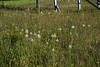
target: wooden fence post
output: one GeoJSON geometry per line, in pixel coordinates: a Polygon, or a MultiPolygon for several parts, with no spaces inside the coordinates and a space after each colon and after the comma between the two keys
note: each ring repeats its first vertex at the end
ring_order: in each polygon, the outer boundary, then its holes
{"type": "Polygon", "coordinates": [[[36,0],[36,7],[39,11],[40,9],[40,0],[36,0]]]}

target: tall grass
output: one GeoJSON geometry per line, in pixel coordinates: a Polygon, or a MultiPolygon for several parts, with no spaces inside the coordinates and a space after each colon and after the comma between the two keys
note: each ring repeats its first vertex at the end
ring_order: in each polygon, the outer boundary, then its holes
{"type": "Polygon", "coordinates": [[[53,1],[50,0],[46,1],[41,2],[41,11],[37,13],[35,10],[31,10],[35,8],[35,5],[29,5],[19,6],[22,8],[28,8],[25,10],[11,10],[1,9],[0,12],[0,57],[0,66],[3,67],[10,67],[8,66],[17,67],[99,67],[100,65],[100,19],[100,11],[96,9],[87,3],[85,1],[84,4],[86,4],[81,7],[84,8],[80,11],[77,10],[77,2],[73,3],[74,2],[70,2],[69,5],[66,0],[62,1],[58,0],[58,4],[61,10],[61,12],[54,12],[53,9],[53,4],[52,6],[53,1]]]}

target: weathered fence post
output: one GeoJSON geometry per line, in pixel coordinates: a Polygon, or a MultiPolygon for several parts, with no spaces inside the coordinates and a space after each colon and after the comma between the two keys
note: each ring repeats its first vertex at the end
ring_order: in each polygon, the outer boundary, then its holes
{"type": "Polygon", "coordinates": [[[60,11],[60,10],[57,4],[57,0],[54,0],[54,10],[56,11],[60,11]]]}
{"type": "Polygon", "coordinates": [[[40,9],[40,0],[36,0],[36,7],[39,11],[40,9]]]}
{"type": "Polygon", "coordinates": [[[82,1],[78,0],[78,10],[81,10],[81,3],[80,2],[82,1]]]}
{"type": "Polygon", "coordinates": [[[97,5],[100,10],[100,0],[97,0],[97,5]]]}

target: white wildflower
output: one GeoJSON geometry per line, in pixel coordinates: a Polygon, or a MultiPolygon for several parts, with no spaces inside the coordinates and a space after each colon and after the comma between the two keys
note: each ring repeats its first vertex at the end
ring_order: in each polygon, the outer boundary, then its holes
{"type": "Polygon", "coordinates": [[[99,61],[96,63],[99,64],[99,61]]]}
{"type": "Polygon", "coordinates": [[[24,31],[23,28],[22,31],[24,31]]]}
{"type": "Polygon", "coordinates": [[[54,52],[55,50],[53,47],[52,51],[54,52]]]}
{"type": "Polygon", "coordinates": [[[77,36],[79,35],[77,34],[76,34],[77,36]]]}
{"type": "Polygon", "coordinates": [[[34,33],[34,37],[36,34],[37,33],[34,33]]]}
{"type": "Polygon", "coordinates": [[[36,35],[38,36],[36,37],[41,38],[41,35],[39,34],[36,35]]]}
{"type": "Polygon", "coordinates": [[[15,28],[18,29],[18,27],[15,28]]]}
{"type": "Polygon", "coordinates": [[[32,35],[32,32],[29,33],[32,35]]]}
{"type": "Polygon", "coordinates": [[[90,27],[90,25],[87,26],[90,27]]]}
{"type": "Polygon", "coordinates": [[[50,14],[50,12],[47,13],[50,14]]]}
{"type": "Polygon", "coordinates": [[[22,34],[22,32],[19,33],[22,34]]]}
{"type": "Polygon", "coordinates": [[[66,17],[69,18],[69,16],[66,17]]]}
{"type": "Polygon", "coordinates": [[[57,39],[56,42],[59,42],[59,39],[57,39]]]}
{"type": "Polygon", "coordinates": [[[70,35],[72,35],[72,32],[70,32],[70,35]]]}
{"type": "Polygon", "coordinates": [[[72,48],[71,44],[70,46],[69,44],[69,48],[72,48]]]}
{"type": "Polygon", "coordinates": [[[32,42],[35,40],[31,39],[31,43],[32,42]]]}
{"type": "Polygon", "coordinates": [[[27,14],[25,13],[24,13],[25,15],[27,14]]]}
{"type": "Polygon", "coordinates": [[[28,29],[27,28],[25,32],[28,33],[28,29]]]}
{"type": "Polygon", "coordinates": [[[62,29],[63,28],[59,28],[60,32],[62,29]]]}
{"type": "Polygon", "coordinates": [[[37,32],[40,33],[40,31],[37,32]]]}
{"type": "Polygon", "coordinates": [[[30,8],[26,9],[29,10],[29,9],[30,8]]]}
{"type": "Polygon", "coordinates": [[[50,42],[46,42],[47,46],[49,43],[50,42]]]}
{"type": "Polygon", "coordinates": [[[25,37],[28,37],[28,34],[26,34],[25,37]]]}
{"type": "Polygon", "coordinates": [[[73,30],[75,27],[76,26],[72,26],[73,30]]]}
{"type": "Polygon", "coordinates": [[[52,34],[51,37],[56,38],[56,34],[52,34]]]}
{"type": "Polygon", "coordinates": [[[85,27],[85,24],[81,25],[84,27],[85,27]]]}
{"type": "Polygon", "coordinates": [[[13,27],[15,25],[13,22],[13,27]]]}

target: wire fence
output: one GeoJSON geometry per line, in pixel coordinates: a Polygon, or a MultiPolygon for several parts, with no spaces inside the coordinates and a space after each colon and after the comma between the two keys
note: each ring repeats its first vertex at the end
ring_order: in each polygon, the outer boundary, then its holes
{"type": "MultiPolygon", "coordinates": [[[[2,0],[4,1],[0,1],[0,9],[1,7],[5,8],[9,8],[9,9],[13,8],[17,9],[15,8],[20,9],[25,9],[30,8],[35,9],[36,7],[36,0],[18,0],[14,1],[16,0],[12,1],[6,1],[2,0]]],[[[61,11],[66,10],[78,10],[78,0],[57,0],[57,4],[61,10],[61,11]]],[[[40,9],[43,10],[54,10],[54,0],[40,0],[40,9]]],[[[82,8],[86,8],[87,7],[86,2],[87,4],[86,0],[80,0],[82,4],[81,3],[82,8]]],[[[90,1],[95,5],[97,6],[97,0],[88,0],[90,1]]],[[[91,7],[93,5],[88,5],[88,7],[91,7]]],[[[88,4],[89,4],[89,3],[88,2],[88,4]]]]}

